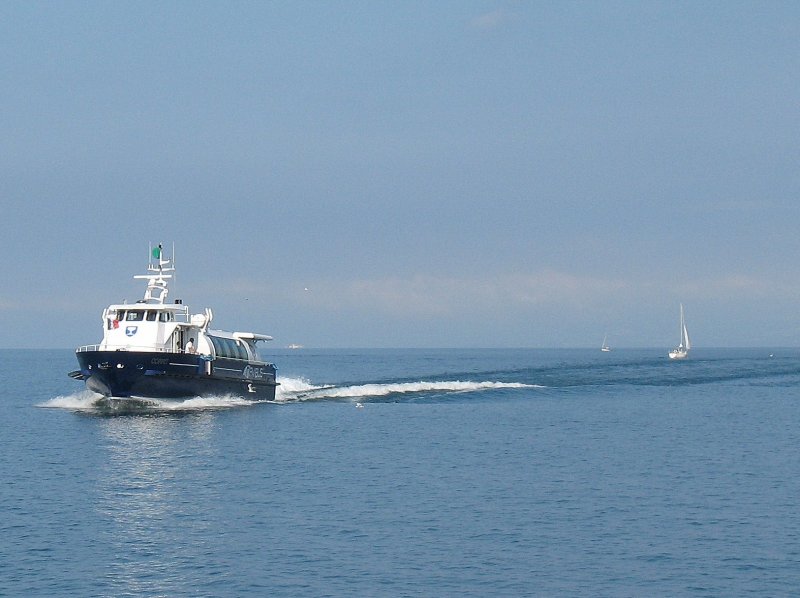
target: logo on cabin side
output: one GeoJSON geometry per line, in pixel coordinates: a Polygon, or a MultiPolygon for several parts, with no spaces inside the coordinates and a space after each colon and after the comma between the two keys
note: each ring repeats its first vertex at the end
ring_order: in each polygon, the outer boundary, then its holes
{"type": "Polygon", "coordinates": [[[243,370],[243,377],[251,379],[262,379],[266,377],[265,373],[263,368],[259,367],[254,367],[248,364],[243,370]]]}
{"type": "Polygon", "coordinates": [[[131,337],[135,335],[137,331],[138,327],[136,326],[128,326],[125,328],[125,332],[126,336],[131,337]]]}

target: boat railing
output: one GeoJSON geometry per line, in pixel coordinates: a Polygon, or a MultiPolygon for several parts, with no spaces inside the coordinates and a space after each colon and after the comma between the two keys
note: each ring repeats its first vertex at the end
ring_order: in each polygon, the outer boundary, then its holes
{"type": "Polygon", "coordinates": [[[93,345],[87,345],[81,346],[76,349],[76,353],[85,352],[105,350],[106,351],[130,351],[153,352],[174,352],[166,347],[154,347],[151,345],[143,346],[129,345],[106,345],[102,346],[98,344],[93,345]]]}
{"type": "Polygon", "coordinates": [[[97,351],[98,351],[100,346],[98,345],[84,345],[86,346],[81,346],[76,349],[76,353],[84,352],[97,351]]]}

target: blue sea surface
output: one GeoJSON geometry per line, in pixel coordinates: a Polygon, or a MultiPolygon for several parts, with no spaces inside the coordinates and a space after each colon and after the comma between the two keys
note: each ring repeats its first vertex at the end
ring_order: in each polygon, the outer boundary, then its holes
{"type": "Polygon", "coordinates": [[[0,350],[0,596],[692,596],[795,595],[800,585],[800,351],[794,349],[696,349],[685,362],[670,362],[664,350],[302,350],[273,352],[282,386],[275,402],[251,404],[238,397],[197,398],[122,409],[97,405],[97,397],[65,375],[77,365],[71,350],[0,350]]]}

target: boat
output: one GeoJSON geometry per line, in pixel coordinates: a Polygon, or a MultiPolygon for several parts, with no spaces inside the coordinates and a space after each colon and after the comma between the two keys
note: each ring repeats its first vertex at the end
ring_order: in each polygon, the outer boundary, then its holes
{"type": "Polygon", "coordinates": [[[677,347],[669,352],[669,359],[684,359],[688,356],[688,352],[691,347],[687,329],[686,326],[684,316],[684,311],[682,303],[680,305],[680,341],[678,347],[677,347]]]}
{"type": "Polygon", "coordinates": [[[611,350],[607,343],[607,335],[605,335],[604,338],[601,348],[602,353],[603,352],[610,352],[611,350]]]}
{"type": "Polygon", "coordinates": [[[271,336],[250,332],[229,332],[211,328],[213,313],[209,307],[201,313],[192,314],[179,298],[168,304],[169,282],[174,276],[174,247],[171,258],[166,257],[162,244],[151,247],[147,274],[133,277],[148,281],[143,298],[132,303],[110,304],[102,313],[103,337],[99,344],[77,347],[76,352],[79,369],[68,373],[74,379],[84,381],[87,388],[106,397],[171,399],[208,396],[235,395],[254,400],[274,400],[277,385],[275,365],[261,359],[256,343],[272,340],[271,336]]]}

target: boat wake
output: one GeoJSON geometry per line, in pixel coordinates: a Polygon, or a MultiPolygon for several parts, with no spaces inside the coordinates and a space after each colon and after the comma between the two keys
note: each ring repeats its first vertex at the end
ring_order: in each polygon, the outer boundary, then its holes
{"type": "Polygon", "coordinates": [[[544,388],[543,386],[520,383],[510,383],[490,381],[429,381],[363,384],[342,386],[330,385],[314,385],[303,379],[290,379],[282,378],[274,403],[282,403],[324,399],[365,399],[385,397],[391,395],[458,393],[478,392],[486,390],[505,389],[544,388]]]}
{"type": "Polygon", "coordinates": [[[396,395],[408,395],[465,393],[499,389],[545,388],[539,385],[486,381],[479,382],[467,381],[433,381],[378,383],[339,386],[335,385],[315,385],[302,378],[282,378],[274,401],[253,401],[241,396],[228,395],[222,396],[196,397],[183,399],[133,398],[106,397],[88,390],[53,398],[36,406],[40,407],[103,414],[124,414],[218,410],[250,406],[261,403],[285,404],[314,400],[366,400],[396,395]]]}

